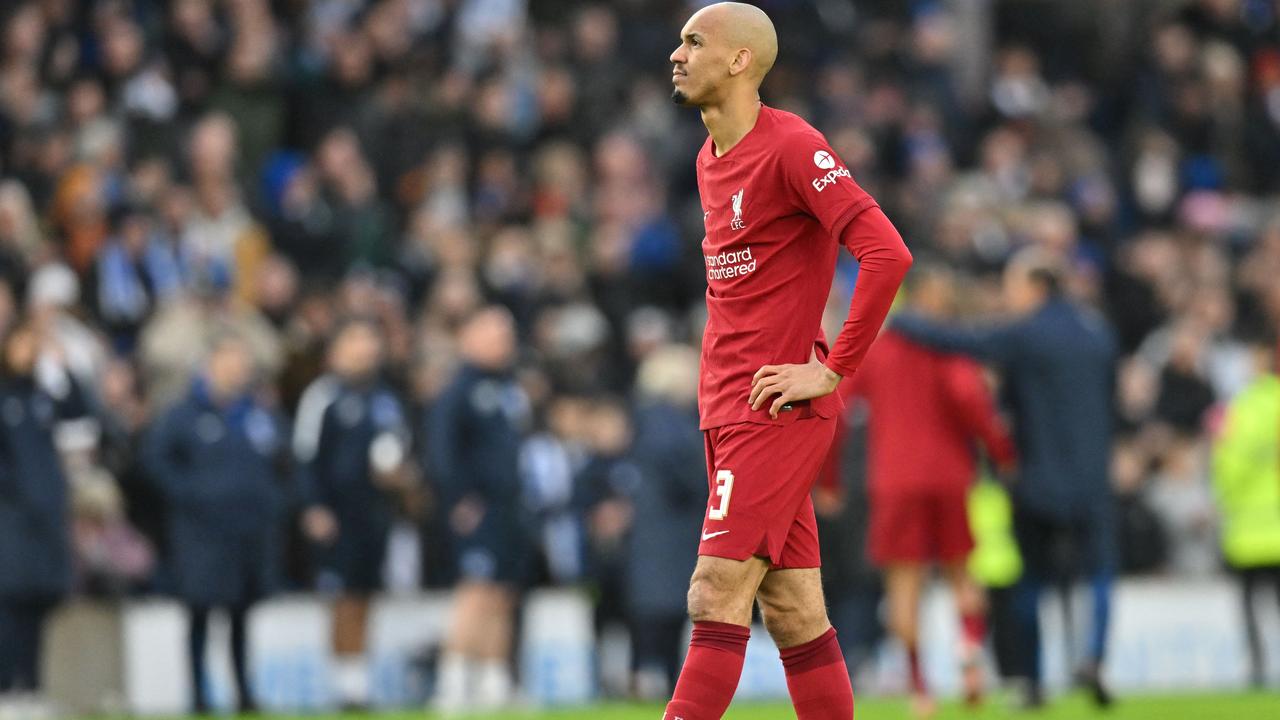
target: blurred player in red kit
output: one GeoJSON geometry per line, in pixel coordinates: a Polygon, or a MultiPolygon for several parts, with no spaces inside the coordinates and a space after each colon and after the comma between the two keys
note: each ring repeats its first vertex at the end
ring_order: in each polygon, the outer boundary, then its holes
{"type": "MultiPolygon", "coordinates": [[[[997,414],[979,364],[967,358],[927,349],[890,330],[881,335],[869,351],[857,374],[839,390],[846,399],[866,402],[869,411],[868,444],[869,554],[876,565],[884,569],[889,627],[908,652],[913,713],[919,717],[930,717],[936,710],[921,672],[918,654],[919,605],[930,564],[937,563],[955,596],[961,620],[960,656],[966,697],[976,703],[982,691],[981,648],[985,634],[984,597],[965,567],[973,545],[967,513],[967,492],[977,473],[977,445],[1002,475],[1011,469],[1015,456],[1014,442],[997,414]]],[[[911,309],[942,323],[953,315],[954,279],[943,267],[918,265],[908,286],[911,309]]]]}
{"type": "Polygon", "coordinates": [[[777,37],[769,17],[757,7],[721,2],[698,11],[682,28],[680,46],[672,53],[674,101],[699,109],[710,136],[697,157],[697,175],[706,235],[702,244],[708,282],[699,392],[700,427],[704,431],[710,495],[687,604],[694,628],[688,654],[664,720],[718,720],[728,707],[740,678],[754,602],[758,601],[766,627],[779,649],[798,720],[851,720],[853,697],[847,670],[827,614],[821,588],[817,532],[810,492],[830,447],[842,403],[835,391],[842,378],[853,375],[880,327],[912,257],[877,203],[857,185],[822,135],[797,116],[762,105],[757,91],[777,55],[777,37]],[[848,318],[830,351],[819,326],[841,244],[859,260],[860,268],[848,318]]]}

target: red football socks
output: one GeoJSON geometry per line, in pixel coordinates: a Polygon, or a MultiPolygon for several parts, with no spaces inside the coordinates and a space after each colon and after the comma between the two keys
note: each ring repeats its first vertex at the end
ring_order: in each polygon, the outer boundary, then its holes
{"type": "Polygon", "coordinates": [[[921,695],[927,694],[927,689],[920,663],[918,649],[914,646],[907,648],[908,664],[909,668],[911,689],[914,694],[921,695]]]}
{"type": "Polygon", "coordinates": [[[720,720],[731,702],[741,675],[750,629],[746,627],[720,622],[694,622],[689,649],[671,701],[667,706],[662,720],[720,720]]]}
{"type": "Polygon", "coordinates": [[[978,613],[961,615],[961,620],[962,634],[965,644],[971,647],[981,647],[984,643],[986,632],[986,620],[985,615],[978,613]]]}
{"type": "Polygon", "coordinates": [[[852,720],[854,713],[854,698],[849,676],[843,656],[836,638],[836,630],[832,629],[806,644],[781,650],[780,655],[786,674],[788,687],[798,720],[852,720]]]}

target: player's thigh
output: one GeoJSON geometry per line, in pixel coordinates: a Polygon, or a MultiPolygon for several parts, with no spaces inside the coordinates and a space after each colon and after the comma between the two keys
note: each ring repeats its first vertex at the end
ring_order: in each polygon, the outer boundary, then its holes
{"type": "Polygon", "coordinates": [[[691,580],[688,596],[688,607],[690,618],[694,621],[712,621],[746,625],[750,623],[752,605],[757,590],[768,568],[767,560],[754,556],[741,560],[703,555],[698,558],[691,580]]]}
{"type": "Polygon", "coordinates": [[[928,523],[929,542],[933,559],[944,565],[962,562],[967,559],[974,546],[967,510],[967,487],[944,486],[933,489],[929,494],[927,515],[924,521],[928,523]]]}
{"type": "Polygon", "coordinates": [[[820,570],[816,568],[780,568],[770,570],[761,582],[757,596],[766,626],[780,648],[799,645],[818,637],[830,627],[823,593],[820,570]]]}

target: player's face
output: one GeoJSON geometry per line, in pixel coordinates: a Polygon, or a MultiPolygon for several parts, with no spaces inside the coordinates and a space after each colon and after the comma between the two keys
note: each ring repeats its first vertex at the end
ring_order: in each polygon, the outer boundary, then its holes
{"type": "Polygon", "coordinates": [[[679,105],[703,106],[712,97],[718,84],[717,73],[727,74],[727,62],[721,49],[709,36],[701,17],[702,13],[696,13],[686,24],[681,33],[681,43],[670,56],[673,67],[673,90],[672,99],[679,105]]]}

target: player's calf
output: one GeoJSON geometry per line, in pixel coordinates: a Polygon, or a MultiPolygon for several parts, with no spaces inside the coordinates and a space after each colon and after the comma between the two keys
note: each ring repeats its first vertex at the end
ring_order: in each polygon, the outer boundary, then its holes
{"type": "Polygon", "coordinates": [[[664,720],[718,720],[730,703],[740,677],[750,630],[752,600],[768,566],[759,557],[741,561],[702,555],[698,560],[690,586],[688,601],[693,627],[689,650],[671,701],[664,715],[664,720]]]}
{"type": "Polygon", "coordinates": [[[799,720],[850,720],[853,716],[853,695],[847,668],[834,630],[829,623],[822,592],[820,572],[816,567],[770,571],[761,584],[758,596],[765,624],[778,647],[787,678],[789,692],[799,720]]]}

